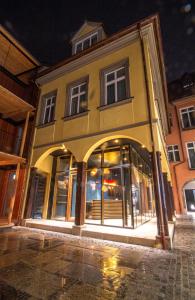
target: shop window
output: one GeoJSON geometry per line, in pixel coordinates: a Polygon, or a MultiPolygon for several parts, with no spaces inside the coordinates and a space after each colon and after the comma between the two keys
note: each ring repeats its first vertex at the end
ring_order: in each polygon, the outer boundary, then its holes
{"type": "Polygon", "coordinates": [[[182,128],[187,129],[187,128],[191,128],[195,127],[195,106],[190,106],[192,107],[185,108],[180,110],[182,126],[182,128]]]}
{"type": "Polygon", "coordinates": [[[170,145],[167,147],[168,153],[168,157],[170,162],[175,162],[180,161],[180,158],[178,145],[170,145]]]}
{"type": "Polygon", "coordinates": [[[188,157],[189,165],[190,169],[195,169],[195,142],[191,142],[187,143],[187,149],[188,157]]]}

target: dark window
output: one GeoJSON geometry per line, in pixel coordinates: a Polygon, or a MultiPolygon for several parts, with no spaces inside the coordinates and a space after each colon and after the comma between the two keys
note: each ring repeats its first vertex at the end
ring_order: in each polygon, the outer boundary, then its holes
{"type": "Polygon", "coordinates": [[[46,97],[44,100],[44,107],[42,117],[43,115],[42,120],[42,124],[50,123],[50,122],[54,121],[55,110],[56,96],[52,95],[54,96],[46,97]]]}
{"type": "Polygon", "coordinates": [[[168,153],[168,155],[169,161],[174,162],[180,161],[180,158],[178,145],[170,145],[167,147],[168,153]]]}
{"type": "Polygon", "coordinates": [[[70,99],[69,103],[70,103],[69,111],[69,115],[73,115],[81,113],[87,111],[87,83],[85,82],[83,82],[79,84],[70,88],[70,99]]]}
{"type": "Polygon", "coordinates": [[[191,169],[195,169],[195,142],[189,142],[191,143],[187,143],[188,158],[189,160],[189,166],[191,169]]]}
{"type": "Polygon", "coordinates": [[[195,107],[193,106],[191,107],[185,108],[180,110],[181,115],[182,127],[184,128],[188,128],[195,127],[195,107]]]}
{"type": "Polygon", "coordinates": [[[127,66],[123,66],[118,68],[112,70],[112,71],[104,73],[105,91],[105,96],[104,105],[109,104],[107,105],[117,102],[121,101],[128,98],[129,91],[128,90],[128,86],[127,84],[128,78],[127,74],[128,70],[127,66]]]}

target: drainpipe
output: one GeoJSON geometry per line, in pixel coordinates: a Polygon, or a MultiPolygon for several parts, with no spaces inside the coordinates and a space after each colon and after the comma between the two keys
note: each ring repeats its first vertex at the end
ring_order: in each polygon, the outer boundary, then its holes
{"type": "Polygon", "coordinates": [[[179,207],[181,213],[182,211],[182,209],[180,201],[179,192],[179,185],[178,183],[176,169],[177,167],[185,162],[184,157],[184,151],[183,142],[181,134],[181,129],[178,115],[177,108],[175,104],[173,104],[174,106],[175,111],[176,115],[177,124],[179,132],[179,137],[181,148],[182,155],[183,159],[178,163],[174,165],[173,166],[174,175],[176,184],[177,196],[179,200],[179,207]]]}
{"type": "Polygon", "coordinates": [[[150,100],[149,85],[147,73],[146,61],[143,38],[141,32],[141,23],[137,23],[137,27],[140,41],[141,51],[143,63],[144,71],[144,75],[146,90],[146,96],[148,111],[149,122],[150,128],[150,132],[152,147],[152,152],[153,170],[155,174],[155,178],[158,182],[157,187],[155,194],[156,202],[158,208],[160,230],[159,234],[160,236],[163,249],[166,249],[165,232],[164,227],[164,223],[162,209],[161,196],[159,199],[159,195],[161,195],[160,187],[158,167],[157,166],[157,158],[155,149],[154,134],[153,129],[152,114],[152,110],[150,100]]]}

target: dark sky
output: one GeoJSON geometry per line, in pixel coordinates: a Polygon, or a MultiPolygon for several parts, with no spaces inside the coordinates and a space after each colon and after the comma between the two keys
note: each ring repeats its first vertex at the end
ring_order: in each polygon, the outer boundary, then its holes
{"type": "Polygon", "coordinates": [[[100,21],[104,23],[104,27],[107,34],[111,34],[130,24],[138,20],[154,13],[159,12],[160,16],[166,67],[168,81],[172,80],[180,76],[185,72],[195,71],[195,0],[96,0],[46,0],[6,0],[1,2],[0,9],[0,23],[8,29],[35,57],[45,64],[53,64],[62,59],[70,55],[70,39],[86,19],[90,21],[100,21]]]}

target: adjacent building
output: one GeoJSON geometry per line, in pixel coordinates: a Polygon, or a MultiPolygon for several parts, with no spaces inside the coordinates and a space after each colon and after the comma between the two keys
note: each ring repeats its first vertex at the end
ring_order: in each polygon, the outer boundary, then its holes
{"type": "Polygon", "coordinates": [[[26,173],[28,165],[28,160],[31,141],[31,135],[33,128],[34,113],[38,94],[38,90],[31,80],[32,76],[35,75],[39,62],[17,41],[13,37],[4,27],[0,26],[0,225],[14,222],[18,222],[20,218],[22,206],[23,193],[25,185],[26,173]]]}
{"type": "Polygon", "coordinates": [[[176,213],[181,214],[189,212],[195,212],[195,73],[186,73],[180,78],[169,84],[169,116],[171,123],[171,134],[168,135],[167,140],[167,149],[170,163],[173,186],[173,190],[176,213]]]}
{"type": "Polygon", "coordinates": [[[31,169],[25,208],[22,216],[27,219],[47,219],[69,221],[75,222],[74,228],[82,231],[82,225],[87,224],[129,228],[135,228],[150,220],[153,216],[157,215],[157,236],[163,244],[169,237],[168,220],[172,221],[173,209],[171,191],[171,179],[165,141],[165,137],[169,132],[168,103],[159,20],[156,15],[131,25],[108,38],[101,23],[90,22],[86,21],[72,39],[72,56],[54,66],[39,73],[36,82],[40,89],[40,95],[31,160],[31,169]]]}

